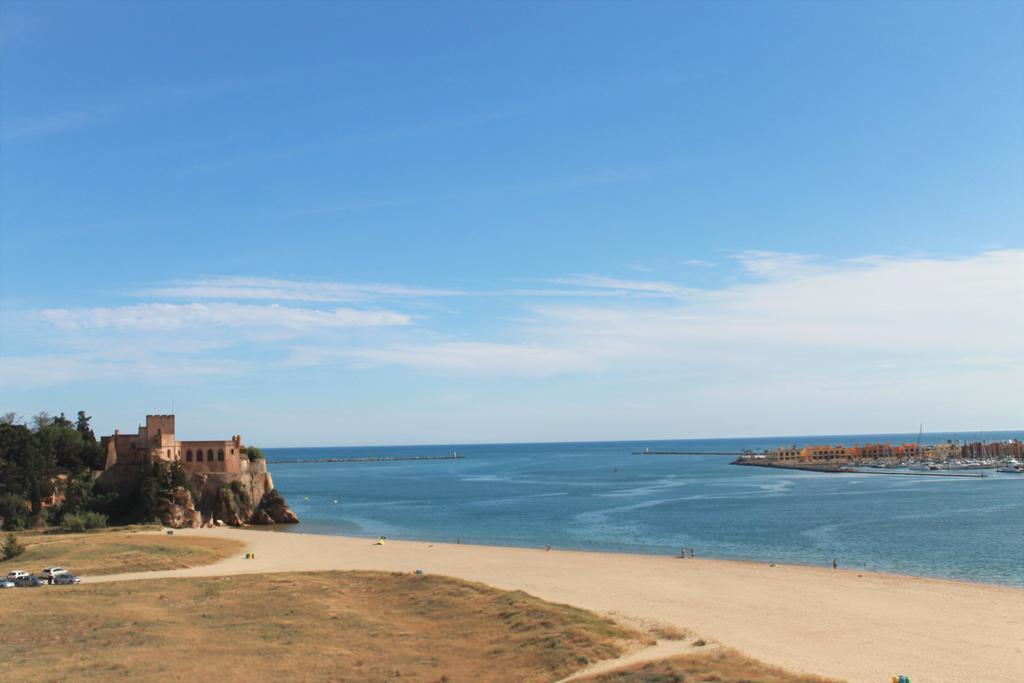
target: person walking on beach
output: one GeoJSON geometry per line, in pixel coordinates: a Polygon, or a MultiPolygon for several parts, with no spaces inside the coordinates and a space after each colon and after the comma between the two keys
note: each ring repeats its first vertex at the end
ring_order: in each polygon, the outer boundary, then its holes
{"type": "Polygon", "coordinates": [[[833,569],[837,569],[837,559],[834,558],[832,562],[833,569]]]}
{"type": "Polygon", "coordinates": [[[690,549],[690,558],[693,559],[695,558],[694,548],[692,546],[690,549]]]}
{"type": "Polygon", "coordinates": [[[680,548],[680,555],[681,560],[686,558],[686,550],[685,546],[680,548]]]}

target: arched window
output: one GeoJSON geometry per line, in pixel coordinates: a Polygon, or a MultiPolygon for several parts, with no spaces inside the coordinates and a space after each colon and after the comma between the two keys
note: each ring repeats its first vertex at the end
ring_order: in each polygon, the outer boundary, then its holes
{"type": "Polygon", "coordinates": [[[218,461],[224,461],[224,450],[222,449],[218,449],[217,457],[218,461]]]}
{"type": "Polygon", "coordinates": [[[203,453],[201,449],[197,449],[196,454],[196,461],[198,462],[202,462],[203,460],[203,453]]]}
{"type": "Polygon", "coordinates": [[[213,450],[208,448],[207,453],[207,461],[209,462],[213,462],[214,457],[213,450]]]}
{"type": "Polygon", "coordinates": [[[193,454],[191,449],[190,449],[186,451],[186,462],[192,462],[193,458],[193,454]]]}

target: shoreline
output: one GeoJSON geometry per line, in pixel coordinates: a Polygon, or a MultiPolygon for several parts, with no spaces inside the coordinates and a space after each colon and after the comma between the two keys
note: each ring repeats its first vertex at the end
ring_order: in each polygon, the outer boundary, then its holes
{"type": "Polygon", "coordinates": [[[178,570],[86,578],[88,582],[286,572],[365,570],[409,573],[417,570],[475,581],[506,590],[522,590],[546,600],[573,605],[633,623],[666,624],[790,671],[858,681],[887,680],[900,672],[927,681],[1012,681],[1024,666],[1024,589],[927,577],[783,564],[770,565],[745,561],[567,550],[391,540],[378,547],[373,539],[296,532],[272,533],[251,529],[217,528],[175,531],[183,535],[218,536],[242,540],[256,557],[248,561],[240,555],[214,564],[178,570]]]}
{"type": "MultiPolygon", "coordinates": [[[[1020,590],[1024,590],[1024,579],[1018,584],[932,574],[923,574],[846,566],[840,561],[837,571],[842,571],[902,578],[917,579],[1020,590]]],[[[833,570],[829,564],[817,564],[788,560],[774,560],[745,557],[728,557],[698,554],[695,559],[762,566],[770,566],[833,570]]],[[[295,534],[333,538],[360,539],[375,541],[379,536],[350,533],[331,533],[320,530],[304,531],[300,525],[248,526],[243,528],[255,531],[288,534],[295,534]]],[[[386,537],[394,541],[440,545],[462,545],[487,548],[502,548],[522,550],[544,550],[544,544],[530,545],[511,545],[474,541],[459,543],[448,539],[442,540],[425,538],[397,537],[386,537]]],[[[607,549],[596,549],[561,545],[552,547],[552,551],[621,555],[642,558],[659,558],[680,559],[678,555],[664,553],[607,549]]]]}

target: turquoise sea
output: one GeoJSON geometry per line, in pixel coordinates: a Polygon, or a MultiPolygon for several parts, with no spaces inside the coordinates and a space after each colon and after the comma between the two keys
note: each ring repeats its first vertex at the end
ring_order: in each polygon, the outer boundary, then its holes
{"type": "MultiPolygon", "coordinates": [[[[725,452],[809,443],[914,442],[917,434],[732,439],[479,445],[460,444],[388,447],[266,448],[274,481],[303,522],[287,531],[532,547],[549,544],[557,548],[676,555],[681,546],[693,547],[699,556],[826,566],[835,558],[844,567],[1024,586],[1024,475],[990,473],[984,478],[826,474],[732,466],[730,456],[644,456],[631,454],[645,449],[725,452]],[[464,457],[457,460],[295,464],[274,461],[302,458],[450,455],[453,451],[464,457]]],[[[987,439],[1022,438],[1024,432],[985,433],[987,439]]],[[[953,434],[925,434],[921,443],[939,443],[953,434]]],[[[980,436],[959,434],[966,441],[980,436]]]]}

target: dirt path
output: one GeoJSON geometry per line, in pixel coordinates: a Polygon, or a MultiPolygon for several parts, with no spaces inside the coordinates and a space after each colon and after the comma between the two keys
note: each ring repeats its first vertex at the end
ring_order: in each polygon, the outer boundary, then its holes
{"type": "Polygon", "coordinates": [[[658,642],[654,645],[642,648],[625,654],[615,659],[603,660],[595,663],[557,682],[558,683],[566,683],[586,677],[609,672],[634,665],[657,661],[680,655],[696,652],[708,652],[708,647],[696,648],[689,642],[665,640],[658,642]]]}

